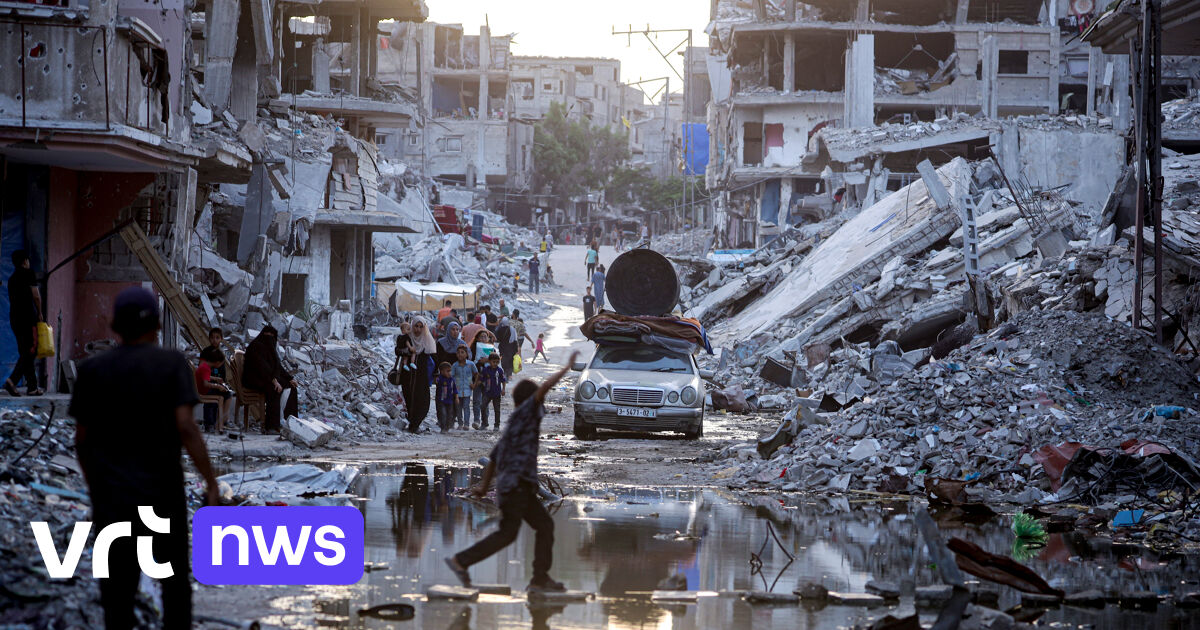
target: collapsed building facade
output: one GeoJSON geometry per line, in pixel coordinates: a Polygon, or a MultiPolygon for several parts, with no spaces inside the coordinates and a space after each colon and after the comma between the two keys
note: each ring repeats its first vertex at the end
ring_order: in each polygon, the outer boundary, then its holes
{"type": "MultiPolygon", "coordinates": [[[[288,323],[281,313],[300,312],[307,304],[334,308],[345,300],[351,309],[370,295],[374,232],[429,230],[426,205],[404,166],[379,160],[372,140],[377,127],[408,125],[414,109],[397,92],[375,89],[374,25],[381,19],[423,20],[428,11],[422,1],[368,4],[333,0],[319,4],[229,0],[195,4],[162,0],[150,3],[5,2],[0,46],[11,52],[0,64],[0,160],[3,166],[4,251],[26,248],[43,283],[47,318],[59,336],[58,356],[46,362],[51,389],[67,387],[58,365],[86,355],[96,342],[111,338],[108,322],[113,297],[127,285],[152,281],[169,297],[180,282],[192,304],[168,300],[167,344],[178,344],[179,309],[192,308],[206,324],[236,328],[288,323]],[[352,60],[347,73],[328,72],[319,61],[333,47],[352,60]]],[[[15,349],[5,347],[4,359],[15,360],[15,349]]],[[[0,275],[12,274],[9,262],[0,275]]]]}
{"type": "Polygon", "coordinates": [[[705,180],[715,199],[718,228],[726,231],[729,244],[760,245],[791,225],[823,219],[844,206],[865,207],[916,178],[915,165],[927,156],[938,166],[957,156],[975,160],[993,147],[1010,176],[1027,178],[1032,186],[1050,188],[1083,180],[1065,194],[1097,211],[1107,194],[1102,181],[1123,162],[1119,134],[1131,121],[1128,59],[1103,53],[1071,38],[1093,14],[1080,15],[1078,3],[967,0],[932,3],[899,1],[817,2],[724,0],[713,4],[709,74],[713,100],[709,108],[710,158],[705,180]],[[1044,128],[1048,116],[1073,113],[1088,137],[1044,128]],[[848,148],[841,130],[871,129],[848,148]],[[1055,163],[1036,163],[1040,155],[1055,155],[1055,163]],[[1078,162],[1059,160],[1062,155],[1085,156],[1078,162]],[[1063,112],[1078,101],[1084,105],[1077,111],[1063,112]],[[1081,98],[1063,99],[1064,89],[1081,98]]]}

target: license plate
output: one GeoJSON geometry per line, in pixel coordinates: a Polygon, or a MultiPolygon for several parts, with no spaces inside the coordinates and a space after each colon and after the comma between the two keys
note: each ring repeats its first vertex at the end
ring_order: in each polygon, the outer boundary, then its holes
{"type": "Polygon", "coordinates": [[[643,408],[617,407],[617,416],[651,418],[656,417],[656,410],[651,408],[643,408]]]}

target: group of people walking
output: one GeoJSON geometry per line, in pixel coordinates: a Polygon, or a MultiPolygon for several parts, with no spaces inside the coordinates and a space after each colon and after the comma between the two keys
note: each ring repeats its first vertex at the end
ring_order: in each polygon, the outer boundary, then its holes
{"type": "Polygon", "coordinates": [[[489,304],[478,311],[460,315],[449,299],[437,314],[436,323],[420,315],[403,324],[395,342],[396,365],[393,371],[399,383],[407,408],[410,432],[417,432],[433,406],[437,415],[439,429],[444,433],[456,428],[483,430],[488,428],[488,406],[494,411],[493,431],[498,427],[500,420],[500,401],[513,374],[519,370],[518,363],[524,342],[528,340],[537,350],[543,338],[533,339],[527,332],[519,310],[509,311],[502,298],[495,310],[489,304]]]}

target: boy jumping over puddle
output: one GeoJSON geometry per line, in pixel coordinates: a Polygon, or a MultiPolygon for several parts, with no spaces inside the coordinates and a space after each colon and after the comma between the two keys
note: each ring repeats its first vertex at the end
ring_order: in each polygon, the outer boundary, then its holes
{"type": "Polygon", "coordinates": [[[471,547],[444,561],[465,587],[472,587],[468,568],[493,555],[515,541],[522,519],[533,528],[536,534],[532,579],[527,590],[531,592],[565,592],[566,586],[550,578],[554,525],[552,519],[538,498],[537,461],[541,421],[545,412],[543,405],[545,397],[567,372],[579,355],[574,351],[564,368],[549,376],[540,387],[530,379],[521,380],[513,390],[514,410],[491,454],[481,482],[471,490],[478,497],[484,496],[494,476],[496,483],[497,501],[502,513],[499,529],[471,547]]]}

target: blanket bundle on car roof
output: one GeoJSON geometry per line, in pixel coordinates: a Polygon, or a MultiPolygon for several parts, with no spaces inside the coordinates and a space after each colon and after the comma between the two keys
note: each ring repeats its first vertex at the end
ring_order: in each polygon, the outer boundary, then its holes
{"type": "Polygon", "coordinates": [[[698,320],[692,318],[643,316],[627,316],[608,311],[604,311],[585,322],[579,327],[585,337],[599,343],[647,343],[690,354],[698,348],[703,348],[712,355],[712,349],[705,330],[698,320]]]}

